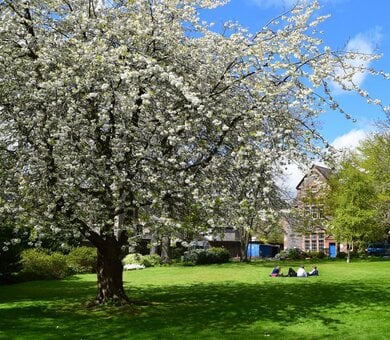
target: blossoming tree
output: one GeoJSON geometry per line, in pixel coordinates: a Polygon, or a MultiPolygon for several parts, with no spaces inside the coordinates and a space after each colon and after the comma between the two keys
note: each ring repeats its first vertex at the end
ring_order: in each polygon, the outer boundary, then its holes
{"type": "Polygon", "coordinates": [[[174,227],[181,222],[177,209],[189,198],[209,213],[212,225],[215,202],[230,195],[222,175],[244,166],[253,170],[241,172],[244,181],[251,181],[266,194],[268,185],[261,175],[265,169],[269,171],[281,159],[294,159],[305,153],[319,151],[321,139],[313,124],[316,117],[329,107],[340,109],[330,92],[329,81],[368,96],[351,82],[357,72],[374,71],[364,69],[365,63],[349,63],[350,60],[370,60],[376,57],[349,52],[336,52],[322,45],[315,27],[326,18],[314,16],[318,4],[299,6],[277,20],[273,20],[253,36],[235,24],[225,24],[225,34],[216,33],[200,19],[199,10],[223,5],[223,0],[110,0],[34,0],[26,1],[0,0],[0,108],[1,112],[0,133],[1,152],[11,154],[15,161],[4,180],[2,210],[12,211],[16,216],[23,215],[39,237],[51,232],[61,237],[74,234],[84,235],[98,250],[98,303],[110,300],[128,301],[122,282],[122,252],[133,230],[145,223],[174,227]],[[218,176],[219,186],[212,185],[218,176]]]}

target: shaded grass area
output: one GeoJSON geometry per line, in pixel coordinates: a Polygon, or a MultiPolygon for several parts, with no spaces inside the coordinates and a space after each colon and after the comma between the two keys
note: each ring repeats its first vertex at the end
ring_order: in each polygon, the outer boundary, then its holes
{"type": "MultiPolygon", "coordinates": [[[[364,262],[348,264],[338,262],[320,264],[320,277],[301,278],[268,278],[271,264],[233,264],[199,267],[164,267],[124,273],[128,295],[140,302],[130,306],[92,309],[86,305],[95,295],[96,279],[93,275],[82,275],[69,280],[32,282],[0,287],[0,338],[9,339],[164,339],[255,339],[267,337],[279,339],[388,339],[388,329],[390,325],[390,262],[364,262]]],[[[284,270],[297,264],[286,263],[284,270]]]]}

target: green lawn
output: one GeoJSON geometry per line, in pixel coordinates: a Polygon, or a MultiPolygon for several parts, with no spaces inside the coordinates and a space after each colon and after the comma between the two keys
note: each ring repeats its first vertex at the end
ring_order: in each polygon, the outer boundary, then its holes
{"type": "MultiPolygon", "coordinates": [[[[8,286],[0,286],[0,339],[7,339],[260,339],[264,338],[285,339],[389,339],[390,319],[390,261],[358,261],[350,263],[326,261],[319,264],[320,276],[305,278],[270,278],[268,275],[274,263],[231,264],[193,267],[162,267],[124,273],[126,287],[129,297],[140,301],[134,306],[88,309],[87,304],[94,296],[96,288],[96,277],[92,275],[82,275],[61,281],[30,282],[8,286]]],[[[283,269],[285,273],[291,264],[285,263],[283,269]]],[[[306,264],[307,270],[312,266],[306,264]]]]}

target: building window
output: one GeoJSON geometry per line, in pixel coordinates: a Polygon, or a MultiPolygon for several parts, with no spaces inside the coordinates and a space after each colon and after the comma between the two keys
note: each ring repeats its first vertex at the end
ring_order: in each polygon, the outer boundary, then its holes
{"type": "Polygon", "coordinates": [[[304,244],[305,245],[304,248],[306,252],[310,251],[310,235],[305,235],[304,244]]]}
{"type": "Polygon", "coordinates": [[[304,216],[309,217],[313,219],[324,219],[324,209],[322,204],[318,205],[313,205],[305,204],[304,209],[304,216]]]}
{"type": "Polygon", "coordinates": [[[310,234],[305,236],[304,243],[305,251],[308,252],[310,251],[315,252],[324,252],[324,242],[325,236],[323,232],[318,232],[320,233],[316,233],[310,234]]]}
{"type": "Polygon", "coordinates": [[[320,252],[324,252],[324,240],[322,239],[323,240],[318,240],[318,251],[320,252]]]}
{"type": "Polygon", "coordinates": [[[305,250],[306,252],[310,251],[310,240],[305,240],[305,250]]]}
{"type": "Polygon", "coordinates": [[[316,234],[312,234],[311,237],[311,251],[317,251],[317,236],[316,234]]]}

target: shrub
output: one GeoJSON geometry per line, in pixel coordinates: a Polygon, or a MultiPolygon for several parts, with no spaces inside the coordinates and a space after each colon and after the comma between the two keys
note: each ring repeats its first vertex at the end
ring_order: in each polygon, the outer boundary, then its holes
{"type": "Polygon", "coordinates": [[[214,247],[215,248],[212,248],[208,249],[209,256],[211,257],[212,263],[224,263],[229,262],[230,256],[230,254],[227,249],[214,247]]]}
{"type": "Polygon", "coordinates": [[[144,255],[142,255],[138,253],[133,253],[135,254],[128,254],[122,261],[123,265],[130,264],[141,264],[141,260],[143,256],[144,255]]]}
{"type": "Polygon", "coordinates": [[[280,253],[277,253],[274,258],[278,260],[283,260],[287,258],[287,254],[285,250],[281,250],[280,253]]]}
{"type": "Polygon", "coordinates": [[[48,254],[41,250],[37,249],[30,249],[24,250],[21,254],[21,261],[22,267],[21,274],[22,278],[29,280],[50,279],[62,279],[69,275],[70,275],[71,271],[67,263],[65,255],[57,253],[48,254]]]}
{"type": "Polygon", "coordinates": [[[161,258],[160,256],[156,254],[150,255],[142,255],[138,253],[133,253],[135,254],[128,254],[122,261],[123,265],[130,264],[134,264],[143,265],[146,267],[151,267],[156,266],[161,264],[161,258]]]}
{"type": "Polygon", "coordinates": [[[181,259],[184,254],[186,250],[187,249],[182,246],[177,246],[172,248],[172,258],[175,259],[181,259]]]}
{"type": "Polygon", "coordinates": [[[228,251],[224,248],[211,248],[206,250],[202,249],[198,249],[190,251],[185,252],[183,259],[184,263],[188,265],[195,264],[199,265],[204,264],[224,263],[229,261],[230,255],[228,251]]]}
{"type": "Polygon", "coordinates": [[[345,259],[347,257],[347,253],[343,252],[337,252],[337,253],[336,257],[340,259],[345,259]]]}
{"type": "Polygon", "coordinates": [[[200,265],[205,264],[211,264],[213,263],[212,259],[212,255],[210,254],[208,250],[204,250],[200,249],[199,250],[195,250],[195,252],[197,255],[197,257],[195,263],[196,264],[200,265]]]}
{"type": "Polygon", "coordinates": [[[184,264],[187,265],[194,265],[197,263],[200,251],[201,252],[205,252],[205,250],[202,250],[197,249],[193,250],[184,252],[183,259],[184,264]]]}
{"type": "Polygon", "coordinates": [[[321,252],[309,252],[308,256],[313,259],[322,259],[326,258],[326,254],[325,253],[320,251],[321,252]]]}
{"type": "Polygon", "coordinates": [[[146,267],[152,267],[156,266],[161,265],[161,258],[158,254],[154,254],[152,255],[144,255],[141,260],[141,266],[142,264],[146,267]]]}
{"type": "Polygon", "coordinates": [[[84,246],[78,247],[71,250],[67,256],[67,262],[73,273],[96,273],[97,269],[97,253],[96,248],[84,246]]]}
{"type": "Polygon", "coordinates": [[[292,260],[296,260],[303,259],[306,257],[306,253],[305,253],[301,250],[297,248],[292,248],[294,249],[290,249],[287,254],[287,258],[292,260]]]}

